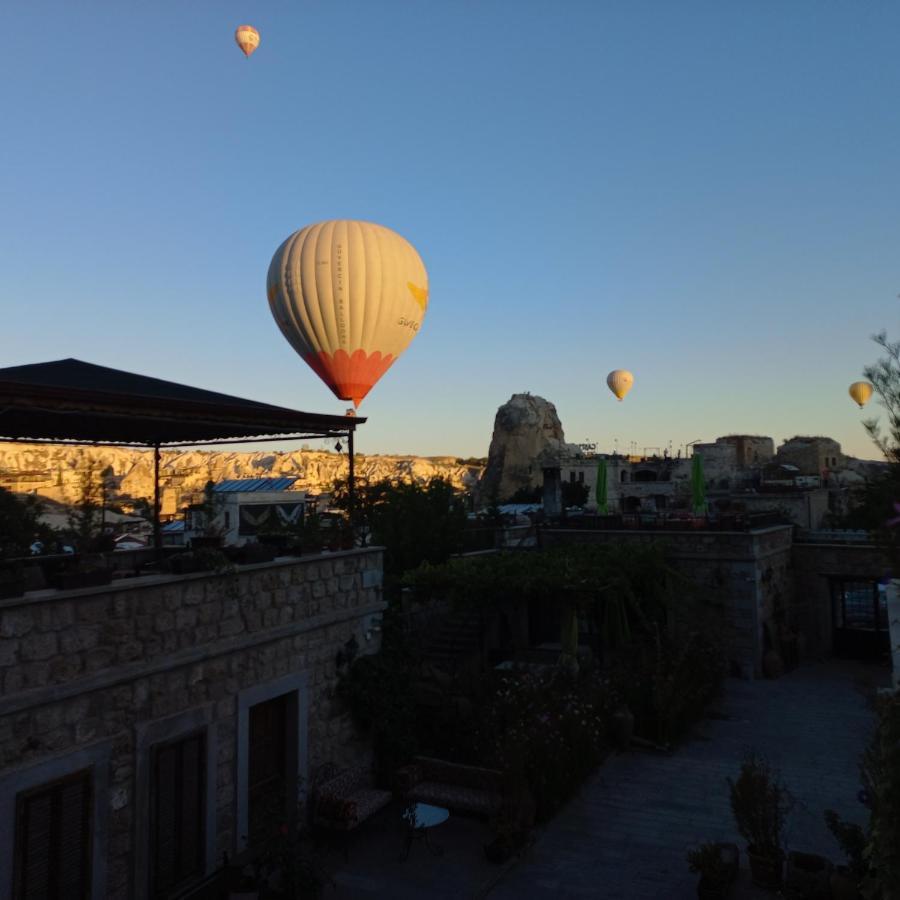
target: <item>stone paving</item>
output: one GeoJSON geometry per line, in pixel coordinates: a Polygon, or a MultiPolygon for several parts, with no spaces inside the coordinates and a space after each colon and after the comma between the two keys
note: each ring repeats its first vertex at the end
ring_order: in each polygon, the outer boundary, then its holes
{"type": "Polygon", "coordinates": [[[746,748],[762,752],[780,771],[798,803],[790,819],[786,837],[788,848],[818,853],[842,862],[840,851],[824,825],[823,810],[833,808],[846,818],[863,824],[867,812],[856,799],[859,788],[858,761],[873,721],[865,694],[888,680],[886,670],[846,663],[832,662],[804,666],[775,681],[729,681],[723,701],[674,754],[629,752],[609,760],[582,788],[574,800],[543,829],[534,848],[486,894],[492,900],[511,900],[525,897],[598,898],[605,900],[683,900],[696,897],[696,877],[687,871],[686,850],[705,840],[734,840],[741,848],[741,874],[733,899],[773,896],[751,886],[744,847],[733,827],[726,776],[735,776],[746,748]]]}
{"type": "Polygon", "coordinates": [[[325,891],[325,900],[385,898],[487,898],[497,900],[550,897],[613,900],[682,900],[696,897],[696,877],[688,872],[684,853],[703,840],[733,840],[741,847],[741,875],[732,900],[773,897],[751,886],[743,844],[733,829],[726,777],[735,775],[746,748],[763,752],[779,769],[799,802],[789,821],[788,848],[821,853],[838,862],[840,852],[824,825],[822,814],[829,806],[848,819],[863,823],[866,810],[858,803],[858,762],[873,720],[864,694],[876,684],[887,684],[886,670],[846,663],[830,662],[804,666],[775,681],[728,681],[724,699],[696,729],[692,738],[672,754],[632,751],[609,759],[559,814],[540,831],[535,846],[509,868],[501,869],[485,861],[481,846],[491,839],[486,824],[456,815],[433,831],[433,839],[443,847],[442,856],[432,856],[425,846],[414,845],[406,863],[399,860],[403,839],[399,806],[388,808],[352,837],[346,861],[337,853],[330,854],[336,889],[325,891]]]}

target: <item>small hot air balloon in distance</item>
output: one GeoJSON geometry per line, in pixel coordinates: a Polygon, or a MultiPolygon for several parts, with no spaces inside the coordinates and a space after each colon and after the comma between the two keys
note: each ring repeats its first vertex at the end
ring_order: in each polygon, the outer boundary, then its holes
{"type": "Polygon", "coordinates": [[[340,400],[352,400],[356,407],[417,335],[428,304],[428,279],[424,264],[413,246],[396,232],[376,224],[352,220],[331,220],[307,226],[288,237],[275,253],[268,270],[267,293],[271,312],[288,342],[340,400]]]}
{"type": "Polygon", "coordinates": [[[634,381],[634,377],[631,372],[623,369],[616,369],[609,373],[607,377],[607,384],[609,388],[619,401],[623,400],[633,386],[634,381]]]}
{"type": "Polygon", "coordinates": [[[860,408],[864,407],[871,397],[873,392],[873,387],[869,382],[862,381],[851,383],[848,391],[852,399],[857,403],[860,408]]]}
{"type": "Polygon", "coordinates": [[[235,41],[248,59],[258,46],[260,41],[259,33],[252,25],[239,25],[235,32],[235,41]]]}

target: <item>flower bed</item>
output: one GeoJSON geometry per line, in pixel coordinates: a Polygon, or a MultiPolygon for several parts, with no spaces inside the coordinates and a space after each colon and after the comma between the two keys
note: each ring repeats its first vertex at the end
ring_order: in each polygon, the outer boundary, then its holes
{"type": "Polygon", "coordinates": [[[484,765],[489,765],[525,779],[534,798],[536,820],[546,820],[570,797],[589,774],[602,762],[609,749],[609,721],[616,702],[608,681],[592,672],[584,672],[575,678],[559,670],[540,672],[514,670],[499,677],[485,698],[473,736],[472,755],[484,765]]]}

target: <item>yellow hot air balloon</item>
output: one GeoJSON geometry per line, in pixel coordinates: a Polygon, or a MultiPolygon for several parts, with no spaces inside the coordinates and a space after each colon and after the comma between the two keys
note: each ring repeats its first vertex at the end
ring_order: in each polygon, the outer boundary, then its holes
{"type": "Polygon", "coordinates": [[[851,383],[848,391],[852,399],[857,403],[860,408],[864,407],[871,397],[873,392],[873,387],[870,383],[863,381],[851,383]]]}
{"type": "Polygon", "coordinates": [[[609,373],[607,380],[607,385],[619,401],[623,400],[633,386],[634,381],[634,377],[631,372],[623,369],[616,369],[609,373]]]}
{"type": "Polygon", "coordinates": [[[236,42],[247,58],[258,48],[260,40],[259,32],[252,25],[241,25],[236,29],[235,36],[236,42]]]}
{"type": "Polygon", "coordinates": [[[307,226],[292,234],[276,251],[268,271],[267,294],[272,314],[288,342],[341,400],[352,400],[357,407],[368,392],[411,342],[420,328],[428,303],[428,277],[423,263],[413,246],[397,233],[377,224],[352,220],[331,220],[307,226]]]}

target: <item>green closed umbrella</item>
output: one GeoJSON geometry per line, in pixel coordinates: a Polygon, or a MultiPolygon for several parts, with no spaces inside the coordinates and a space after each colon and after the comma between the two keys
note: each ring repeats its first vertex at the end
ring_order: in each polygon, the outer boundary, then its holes
{"type": "Polygon", "coordinates": [[[692,459],[691,484],[691,489],[693,510],[695,514],[699,515],[707,511],[707,507],[705,492],[705,482],[703,470],[702,457],[700,454],[694,453],[692,459]]]}
{"type": "Polygon", "coordinates": [[[599,514],[604,515],[608,514],[608,495],[607,472],[606,460],[602,457],[598,463],[596,488],[595,495],[599,514]]]}

